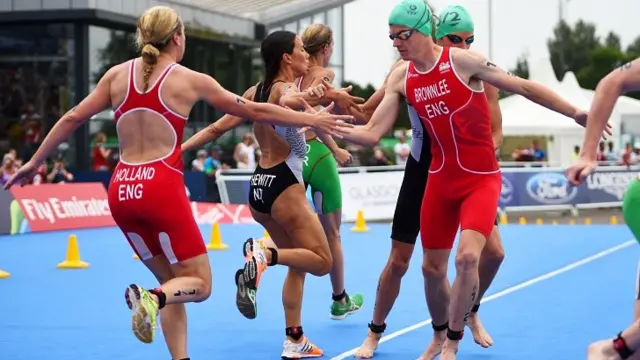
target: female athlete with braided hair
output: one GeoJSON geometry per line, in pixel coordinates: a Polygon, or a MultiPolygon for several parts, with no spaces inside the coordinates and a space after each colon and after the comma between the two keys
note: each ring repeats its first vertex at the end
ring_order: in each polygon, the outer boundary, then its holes
{"type": "Polygon", "coordinates": [[[224,112],[259,121],[286,126],[314,126],[325,132],[334,133],[337,120],[350,117],[322,113],[311,114],[291,111],[275,105],[250,101],[227,91],[212,78],[179,65],[185,51],[185,33],[183,23],[176,11],[168,7],[158,6],[145,11],[138,21],[137,40],[142,56],[110,68],[100,80],[94,90],[79,104],[64,115],[53,127],[31,159],[5,184],[5,189],[33,174],[50,153],[76,129],[96,114],[109,107],[114,107],[116,125],[120,147],[120,160],[113,174],[108,191],[109,206],[114,220],[144,265],[154,274],[160,286],[152,291],[132,283],[125,294],[127,304],[132,311],[132,330],[138,339],[146,343],[152,342],[155,336],[157,316],[161,312],[161,322],[165,340],[173,359],[187,359],[187,321],[184,303],[205,301],[211,294],[211,273],[209,260],[200,231],[193,217],[184,188],[182,153],[179,146],[188,115],[196,102],[203,100],[224,112]]]}

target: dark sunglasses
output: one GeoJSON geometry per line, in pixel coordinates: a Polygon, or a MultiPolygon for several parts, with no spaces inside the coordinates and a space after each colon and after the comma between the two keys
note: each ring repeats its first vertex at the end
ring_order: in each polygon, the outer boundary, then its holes
{"type": "Polygon", "coordinates": [[[398,39],[401,40],[407,40],[411,37],[415,30],[416,29],[410,29],[408,30],[404,30],[399,32],[395,34],[389,34],[389,38],[392,40],[398,39]]]}
{"type": "Polygon", "coordinates": [[[459,44],[463,42],[470,45],[471,44],[474,42],[474,36],[471,36],[465,39],[462,39],[460,36],[456,35],[451,35],[446,35],[446,37],[454,44],[459,44]]]}

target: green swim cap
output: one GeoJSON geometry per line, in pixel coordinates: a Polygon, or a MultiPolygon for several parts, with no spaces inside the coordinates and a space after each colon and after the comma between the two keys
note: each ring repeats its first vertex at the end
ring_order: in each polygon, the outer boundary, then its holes
{"type": "Polygon", "coordinates": [[[389,25],[398,25],[412,28],[425,35],[430,36],[432,35],[432,14],[430,9],[424,0],[405,0],[394,7],[389,17],[389,25]]]}
{"type": "Polygon", "coordinates": [[[440,40],[446,35],[458,32],[467,32],[474,33],[474,24],[470,15],[464,7],[455,5],[452,5],[442,10],[439,15],[439,20],[436,32],[436,40],[440,40]]]}

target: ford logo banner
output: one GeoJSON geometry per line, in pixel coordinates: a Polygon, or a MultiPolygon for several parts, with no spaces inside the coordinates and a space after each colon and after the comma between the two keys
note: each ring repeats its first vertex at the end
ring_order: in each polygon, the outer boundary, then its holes
{"type": "Polygon", "coordinates": [[[528,195],[533,199],[543,204],[564,204],[569,202],[578,194],[578,188],[570,185],[563,173],[540,173],[531,177],[527,182],[525,187],[528,195]]]}

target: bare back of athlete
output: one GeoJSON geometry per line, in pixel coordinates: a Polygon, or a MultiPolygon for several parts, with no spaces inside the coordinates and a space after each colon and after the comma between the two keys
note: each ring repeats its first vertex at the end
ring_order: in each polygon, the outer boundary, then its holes
{"type": "MultiPolygon", "coordinates": [[[[197,101],[202,100],[226,113],[266,122],[291,126],[316,126],[324,122],[325,131],[332,132],[340,125],[336,120],[349,120],[344,117],[321,113],[300,113],[269,104],[258,104],[241,98],[227,91],[208,75],[195,72],[176,64],[182,59],[185,49],[184,27],[178,14],[172,8],[157,6],[145,11],[139,20],[138,41],[142,56],[109,69],[92,92],[79,104],[64,115],[53,127],[29,162],[23,165],[5,185],[6,189],[32,175],[51,152],[76,129],[96,114],[109,107],[116,111],[121,157],[120,165],[131,168],[153,161],[155,167],[177,177],[171,181],[177,192],[169,192],[167,201],[182,206],[178,209],[151,206],[162,196],[140,193],[132,199],[119,199],[117,190],[110,190],[109,198],[110,206],[113,198],[123,212],[136,208],[142,204],[153,211],[141,211],[144,220],[133,224],[142,236],[133,237],[121,224],[127,216],[116,221],[138,255],[160,283],[158,288],[149,291],[133,283],[127,290],[127,304],[132,311],[132,329],[136,337],[146,343],[154,341],[157,315],[162,309],[162,328],[173,359],[188,359],[186,347],[186,316],[183,303],[204,301],[211,294],[211,274],[206,249],[202,249],[202,237],[192,216],[188,216],[188,200],[184,194],[180,169],[175,167],[182,163],[182,154],[177,146],[190,110],[197,101]],[[166,252],[160,241],[171,241],[171,237],[180,240],[166,252]],[[166,231],[181,233],[186,236],[159,236],[172,224],[179,224],[166,231]],[[186,224],[190,230],[186,234],[180,224],[186,224]],[[164,216],[168,219],[163,223],[156,220],[164,216]]],[[[162,187],[162,176],[150,177],[146,190],[162,187]]]]}

